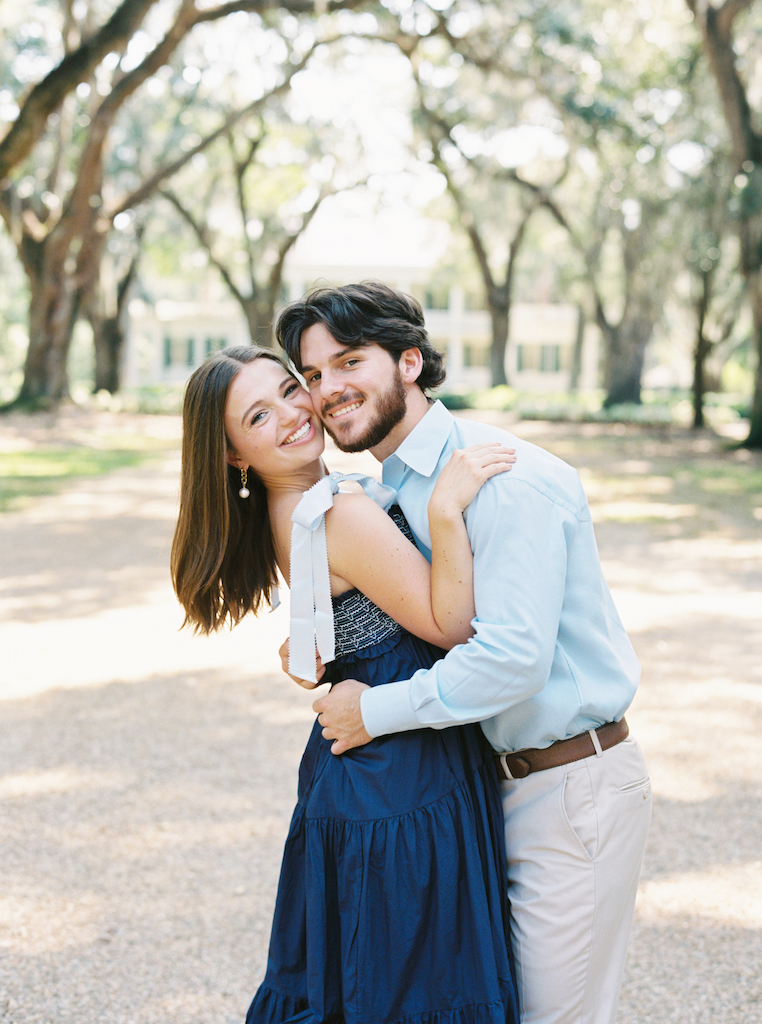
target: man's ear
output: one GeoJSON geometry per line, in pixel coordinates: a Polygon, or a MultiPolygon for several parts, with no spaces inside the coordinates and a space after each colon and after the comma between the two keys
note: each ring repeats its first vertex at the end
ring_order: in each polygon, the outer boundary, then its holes
{"type": "Polygon", "coordinates": [[[414,384],[422,372],[423,364],[423,358],[421,352],[417,347],[413,347],[404,351],[401,355],[399,361],[399,367],[403,382],[407,384],[414,384]]]}

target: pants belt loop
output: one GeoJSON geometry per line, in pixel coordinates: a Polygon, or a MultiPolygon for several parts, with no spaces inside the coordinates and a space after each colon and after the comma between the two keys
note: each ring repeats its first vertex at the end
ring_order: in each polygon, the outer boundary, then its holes
{"type": "Polygon", "coordinates": [[[508,766],[507,761],[508,754],[504,753],[499,755],[499,760],[502,768],[505,774],[505,780],[514,780],[514,777],[511,772],[508,766]]]}
{"type": "Polygon", "coordinates": [[[592,729],[589,732],[596,754],[599,758],[603,756],[603,751],[596,730],[592,729]]]}

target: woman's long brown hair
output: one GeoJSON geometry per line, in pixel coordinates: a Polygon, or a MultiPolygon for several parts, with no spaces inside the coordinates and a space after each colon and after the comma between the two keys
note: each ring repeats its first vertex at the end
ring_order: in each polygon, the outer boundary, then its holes
{"type": "Polygon", "coordinates": [[[230,384],[243,365],[264,357],[285,365],[274,353],[251,346],[228,347],[208,357],[192,374],[186,386],[183,408],[181,475],[179,512],[171,550],[170,567],[174,590],[185,611],[184,625],[191,625],[195,631],[207,634],[229,622],[232,629],[250,610],[256,612],[263,602],[269,602],[278,577],[265,487],[251,470],[248,475],[249,498],[240,498],[241,472],[225,460],[230,446],[224,427],[224,412],[230,384]]]}

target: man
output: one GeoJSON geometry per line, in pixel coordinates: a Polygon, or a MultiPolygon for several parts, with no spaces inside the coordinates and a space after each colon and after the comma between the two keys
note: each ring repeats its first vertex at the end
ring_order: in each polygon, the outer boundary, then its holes
{"type": "Polygon", "coordinates": [[[474,554],[475,636],[429,669],[373,690],[352,679],[340,683],[313,704],[334,753],[340,754],[379,735],[425,727],[440,728],[478,720],[496,751],[502,783],[513,929],[523,1024],[613,1024],[652,803],[646,765],[623,720],[640,678],[638,664],[603,577],[587,503],[577,472],[544,450],[498,429],[455,417],[425,394],[444,380],[441,357],[428,341],[421,308],[414,299],[374,282],[318,291],[283,310],[276,327],[279,341],[305,378],[317,412],[339,447],[346,451],[370,450],[383,465],[383,481],[394,488],[420,549],[429,556],[427,502],[440,471],[455,449],[490,439],[515,447],[518,459],[510,474],[499,475],[485,485],[464,514],[474,554]]]}

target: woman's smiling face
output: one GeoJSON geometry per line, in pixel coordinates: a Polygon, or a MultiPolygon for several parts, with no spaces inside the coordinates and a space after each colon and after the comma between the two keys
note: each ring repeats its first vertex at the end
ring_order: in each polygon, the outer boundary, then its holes
{"type": "Polygon", "coordinates": [[[226,434],[232,449],[229,461],[241,468],[251,467],[262,479],[282,477],[319,458],[324,448],[323,430],[308,393],[292,375],[276,361],[263,357],[243,365],[229,386],[224,418],[226,434]]]}

